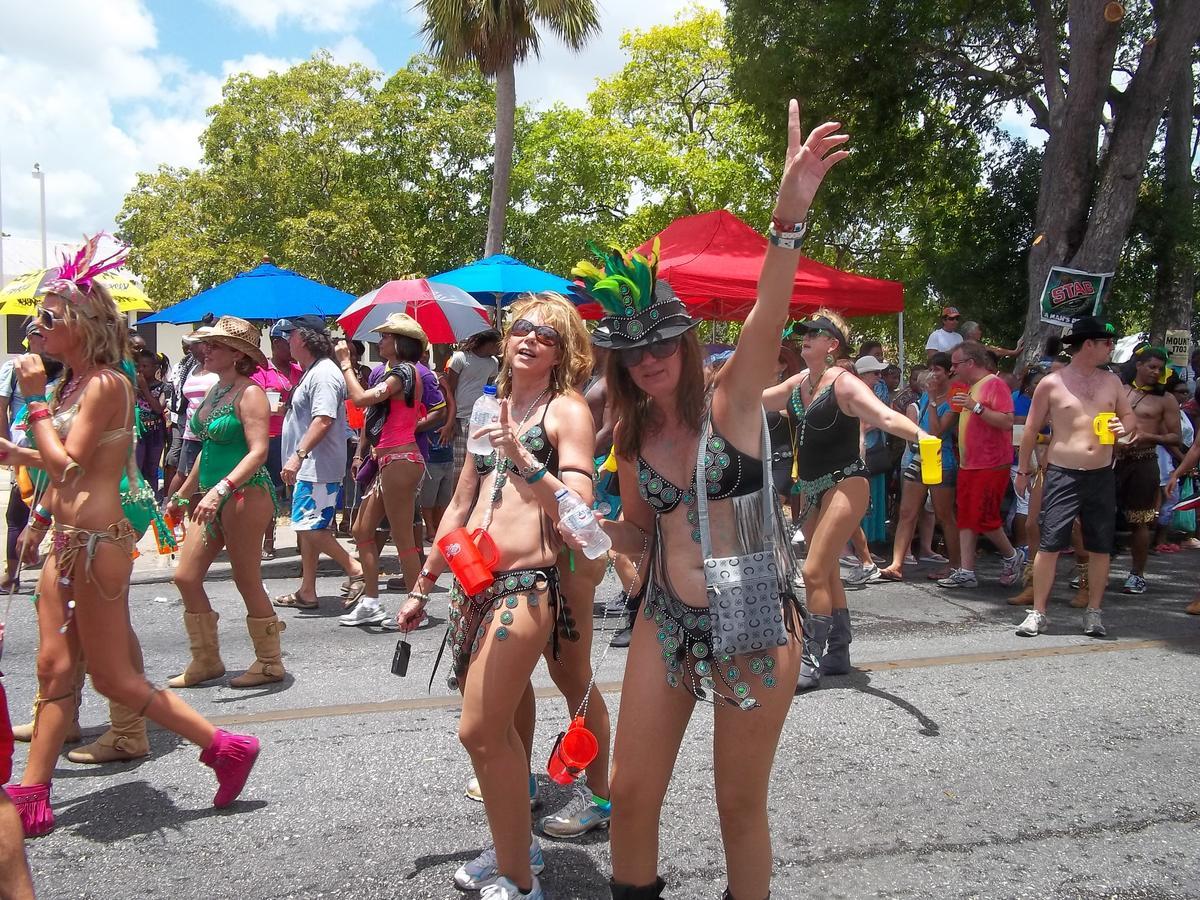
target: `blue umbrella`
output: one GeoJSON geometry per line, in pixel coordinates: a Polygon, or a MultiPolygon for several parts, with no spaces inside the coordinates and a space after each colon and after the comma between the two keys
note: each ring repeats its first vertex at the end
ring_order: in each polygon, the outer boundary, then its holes
{"type": "Polygon", "coordinates": [[[485,258],[469,265],[430,277],[430,281],[441,282],[460,288],[485,305],[495,305],[498,297],[501,306],[507,306],[524,294],[545,291],[554,291],[569,297],[572,281],[532,267],[510,256],[497,254],[485,258]]]}
{"type": "Polygon", "coordinates": [[[353,295],[330,287],[264,261],[255,268],[140,320],[138,324],[198,322],[209,312],[216,316],[233,315],[246,319],[267,320],[310,314],[328,317],[339,315],[356,299],[353,295]]]}

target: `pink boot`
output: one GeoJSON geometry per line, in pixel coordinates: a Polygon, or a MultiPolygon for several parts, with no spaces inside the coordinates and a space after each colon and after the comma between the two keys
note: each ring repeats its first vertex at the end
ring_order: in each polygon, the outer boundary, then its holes
{"type": "Polygon", "coordinates": [[[50,782],[31,786],[9,785],[4,788],[18,809],[25,836],[29,838],[45,835],[52,831],[56,825],[50,803],[50,782]]]}
{"type": "Polygon", "coordinates": [[[227,807],[239,796],[260,751],[260,742],[252,736],[229,733],[216,728],[211,745],[200,754],[200,761],[214,770],[219,784],[213,803],[216,808],[227,807]]]}

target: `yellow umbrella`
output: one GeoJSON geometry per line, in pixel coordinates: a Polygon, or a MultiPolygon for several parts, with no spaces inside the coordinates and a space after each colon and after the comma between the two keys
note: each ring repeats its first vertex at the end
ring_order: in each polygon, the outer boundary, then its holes
{"type": "MultiPolygon", "coordinates": [[[[43,283],[57,276],[58,268],[32,272],[15,278],[0,291],[0,315],[34,316],[41,297],[40,289],[43,283]]],[[[152,310],[148,297],[127,272],[120,269],[96,275],[96,280],[108,289],[122,312],[152,310]]]]}

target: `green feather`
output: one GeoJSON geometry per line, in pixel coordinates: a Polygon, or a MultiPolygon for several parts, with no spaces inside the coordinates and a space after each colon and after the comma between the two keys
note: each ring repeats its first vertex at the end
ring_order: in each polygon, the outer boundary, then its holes
{"type": "Polygon", "coordinates": [[[642,312],[653,303],[659,243],[656,237],[653,250],[649,258],[632,251],[627,253],[615,245],[603,250],[592,242],[588,242],[589,251],[604,265],[602,269],[589,261],[581,261],[570,272],[583,282],[588,291],[607,312],[616,316],[629,316],[627,309],[633,308],[634,314],[642,312]]]}

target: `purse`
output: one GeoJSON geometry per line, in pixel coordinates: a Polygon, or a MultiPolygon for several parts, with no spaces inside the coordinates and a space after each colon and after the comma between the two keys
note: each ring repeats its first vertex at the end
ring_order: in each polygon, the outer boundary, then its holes
{"type": "Polygon", "coordinates": [[[893,464],[891,451],[886,440],[878,443],[866,451],[864,462],[869,475],[873,476],[890,472],[893,464]]]}
{"type": "Polygon", "coordinates": [[[712,426],[711,414],[706,415],[697,454],[696,493],[704,572],[711,617],[714,651],[721,656],[759,652],[788,643],[782,604],[784,589],[776,546],[776,523],[773,518],[774,495],[770,471],[771,448],[765,412],[763,411],[762,442],[762,488],[760,492],[763,548],[758,551],[735,556],[714,558],[712,554],[707,495],[706,458],[712,426]]]}

